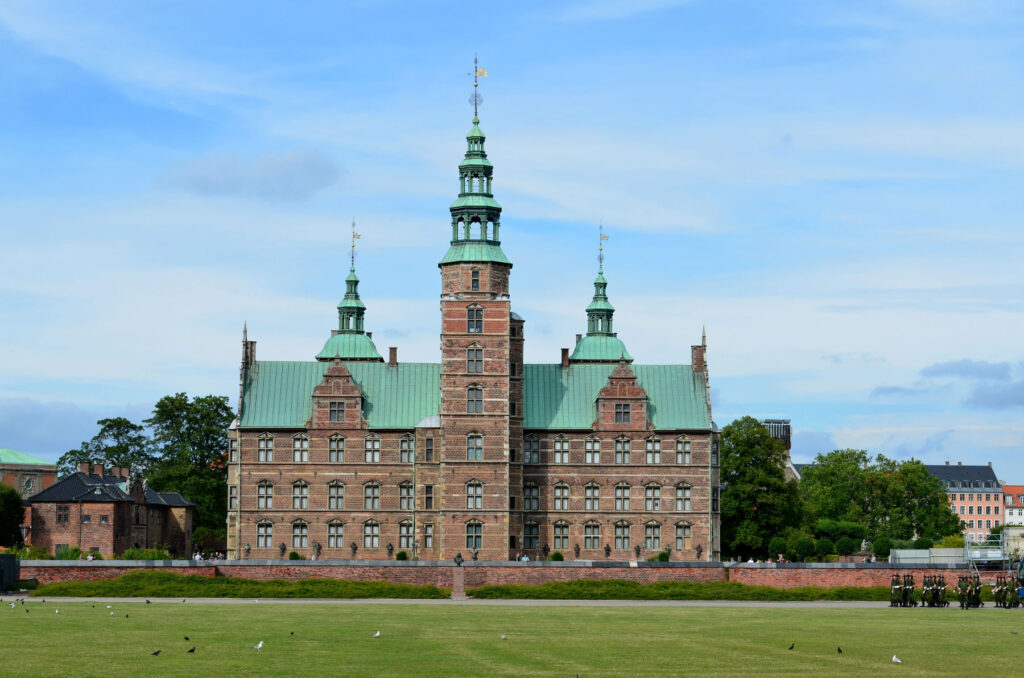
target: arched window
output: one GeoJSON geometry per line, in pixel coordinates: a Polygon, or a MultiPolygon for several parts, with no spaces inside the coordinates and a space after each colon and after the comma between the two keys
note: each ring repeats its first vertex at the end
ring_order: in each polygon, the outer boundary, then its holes
{"type": "Polygon", "coordinates": [[[338,520],[333,520],[328,523],[328,537],[327,548],[344,548],[344,534],[343,523],[338,520]]]}
{"type": "Polygon", "coordinates": [[[589,522],[584,524],[584,549],[589,550],[598,550],[600,547],[600,525],[596,522],[589,522]]]}
{"type": "Polygon", "coordinates": [[[585,441],[585,463],[590,464],[600,464],[600,446],[601,442],[599,438],[595,437],[588,437],[585,441]]]}
{"type": "Polygon", "coordinates": [[[597,484],[592,482],[587,484],[584,486],[585,496],[585,510],[590,511],[600,511],[600,486],[597,484]]]}
{"type": "Polygon", "coordinates": [[[660,511],[661,486],[652,483],[647,485],[645,488],[645,511],[660,511]]]}
{"type": "Polygon", "coordinates": [[[380,508],[380,485],[375,482],[364,485],[364,510],[375,510],[380,508]]]}
{"type": "Polygon", "coordinates": [[[345,441],[344,437],[338,436],[332,436],[329,440],[329,462],[336,463],[342,463],[344,460],[344,447],[345,441]]]}
{"type": "Polygon", "coordinates": [[[467,413],[483,413],[483,388],[477,384],[472,384],[467,389],[467,413]]]}
{"type": "Polygon", "coordinates": [[[483,319],[483,307],[479,305],[475,304],[467,307],[467,333],[482,333],[483,319]]]}
{"type": "Polygon", "coordinates": [[[645,451],[645,462],[648,464],[661,464],[661,442],[658,438],[652,437],[646,440],[645,451]]]}
{"type": "Polygon", "coordinates": [[[482,545],[482,522],[475,520],[473,520],[466,523],[466,547],[469,549],[479,549],[482,545]]]}
{"type": "Polygon", "coordinates": [[[403,463],[413,463],[415,459],[415,437],[411,434],[404,434],[400,440],[400,461],[403,463]]]}
{"type": "Polygon", "coordinates": [[[466,372],[472,374],[483,373],[483,348],[478,344],[473,343],[467,349],[467,365],[466,372]]]}
{"type": "Polygon", "coordinates": [[[466,509],[482,509],[482,498],[483,494],[482,489],[482,484],[478,481],[473,480],[466,484],[466,490],[467,504],[466,509]]]}
{"type": "Polygon", "coordinates": [[[262,509],[273,509],[273,485],[268,481],[261,481],[257,487],[257,508],[262,509]]]}
{"type": "Polygon", "coordinates": [[[556,550],[561,549],[566,551],[569,547],[569,526],[567,522],[563,521],[558,521],[553,526],[553,545],[556,550]]]}
{"type": "Polygon", "coordinates": [[[524,486],[524,510],[529,511],[539,511],[539,486],[532,484],[528,484],[524,486]]]}
{"type": "Polygon", "coordinates": [[[400,509],[403,510],[409,511],[413,510],[413,503],[414,499],[413,494],[413,486],[411,482],[406,481],[401,483],[399,486],[400,494],[400,509]]]}
{"type": "Polygon", "coordinates": [[[539,527],[537,523],[532,522],[524,524],[524,534],[523,545],[525,550],[537,550],[539,547],[539,527]]]}
{"type": "Polygon", "coordinates": [[[257,460],[259,462],[273,462],[274,438],[269,434],[263,434],[258,438],[257,445],[258,449],[257,460]]]}
{"type": "Polygon", "coordinates": [[[376,463],[380,462],[380,455],[381,441],[379,437],[375,435],[369,435],[364,440],[364,461],[368,463],[376,463]]]}
{"type": "Polygon", "coordinates": [[[687,465],[691,464],[691,440],[684,438],[676,439],[676,463],[682,465],[687,465]]]}
{"type": "Polygon", "coordinates": [[[309,486],[303,481],[298,481],[292,484],[292,509],[308,509],[309,491],[309,486]]]}
{"type": "Polygon", "coordinates": [[[678,552],[691,549],[691,524],[684,522],[676,523],[675,530],[675,550],[678,552]]]}
{"type": "Polygon", "coordinates": [[[399,548],[405,549],[413,547],[413,527],[412,522],[408,520],[405,520],[399,523],[399,548]]]}
{"type": "Polygon", "coordinates": [[[615,511],[626,511],[630,510],[630,486],[623,482],[616,484],[614,489],[615,497],[615,511]]]}
{"type": "Polygon", "coordinates": [[[557,483],[553,489],[553,510],[569,510],[569,486],[564,483],[557,483]]]}
{"type": "Polygon", "coordinates": [[[292,548],[304,548],[308,547],[308,533],[309,529],[308,524],[304,521],[296,521],[292,523],[292,548]]]}
{"type": "Polygon", "coordinates": [[[379,548],[380,530],[379,523],[373,520],[371,520],[364,523],[363,531],[364,539],[364,548],[379,548]]]}
{"type": "Polygon", "coordinates": [[[328,508],[340,510],[344,508],[344,502],[345,488],[344,484],[336,480],[328,484],[328,508]]]}
{"type": "Polygon", "coordinates": [[[257,524],[257,548],[260,549],[272,548],[273,536],[273,524],[268,521],[262,521],[257,524]]]}
{"type": "Polygon", "coordinates": [[[644,529],[644,550],[657,551],[661,550],[660,537],[660,533],[661,525],[656,522],[652,521],[645,524],[644,529]]]}
{"type": "Polygon", "coordinates": [[[615,464],[630,464],[630,446],[631,442],[629,438],[622,437],[615,439],[615,464]]]}
{"type": "Polygon", "coordinates": [[[309,438],[305,435],[298,435],[293,438],[293,462],[304,463],[309,461],[309,438]]]}
{"type": "Polygon", "coordinates": [[[557,436],[553,442],[553,463],[558,464],[569,464],[569,439],[565,436],[557,436]]]}
{"type": "Polygon", "coordinates": [[[615,550],[628,550],[630,547],[630,523],[623,521],[618,521],[614,527],[614,534],[615,550]]]}
{"type": "Polygon", "coordinates": [[[483,436],[477,433],[472,433],[467,436],[467,460],[482,460],[483,456],[482,452],[483,440],[483,436]]]}
{"type": "Polygon", "coordinates": [[[678,512],[691,511],[692,509],[691,493],[692,491],[690,486],[686,484],[681,484],[676,486],[675,491],[675,510],[678,512]]]}

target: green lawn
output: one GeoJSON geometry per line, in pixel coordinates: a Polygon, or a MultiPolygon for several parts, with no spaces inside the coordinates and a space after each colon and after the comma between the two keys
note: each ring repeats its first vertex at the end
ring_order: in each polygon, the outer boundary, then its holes
{"type": "Polygon", "coordinates": [[[1024,610],[894,609],[813,609],[420,605],[415,604],[113,603],[114,617],[103,603],[67,603],[30,599],[24,607],[0,606],[0,675],[37,676],[391,676],[672,676],[966,676],[975,677],[1016,675],[1024,657],[1024,610]],[[890,663],[894,651],[906,662],[900,666],[890,663]],[[262,639],[263,651],[250,649],[262,639]],[[185,653],[194,644],[195,655],[185,653]]]}

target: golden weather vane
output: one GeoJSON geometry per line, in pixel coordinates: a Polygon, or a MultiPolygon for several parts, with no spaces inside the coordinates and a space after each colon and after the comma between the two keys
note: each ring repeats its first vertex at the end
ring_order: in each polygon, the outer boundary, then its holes
{"type": "Polygon", "coordinates": [[[352,225],[352,232],[351,249],[350,260],[351,266],[354,270],[354,259],[356,243],[355,241],[361,238],[360,234],[356,232],[355,228],[356,226],[355,219],[353,216],[352,225]]]}
{"type": "Polygon", "coordinates": [[[599,270],[603,270],[603,263],[604,259],[603,250],[603,242],[609,240],[609,237],[603,233],[603,223],[599,223],[599,253],[598,257],[599,265],[599,270]]]}
{"type": "Polygon", "coordinates": [[[474,91],[469,101],[474,107],[474,118],[478,118],[478,107],[483,101],[482,97],[477,90],[479,77],[487,77],[488,73],[486,69],[479,67],[477,55],[475,52],[474,59],[474,70],[472,74],[474,78],[474,91]]]}

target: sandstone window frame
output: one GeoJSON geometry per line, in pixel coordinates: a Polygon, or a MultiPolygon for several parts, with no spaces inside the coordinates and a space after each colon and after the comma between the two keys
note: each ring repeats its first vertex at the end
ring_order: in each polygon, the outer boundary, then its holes
{"type": "Polygon", "coordinates": [[[341,423],[345,421],[345,401],[330,401],[328,404],[328,421],[334,423],[341,423]]]}
{"type": "Polygon", "coordinates": [[[404,481],[399,484],[399,506],[400,510],[410,511],[414,510],[414,489],[413,484],[409,481],[404,481]]]}
{"type": "Polygon", "coordinates": [[[653,551],[661,551],[661,523],[654,521],[648,521],[644,526],[644,550],[653,551]]]}
{"type": "Polygon", "coordinates": [[[466,508],[469,510],[478,510],[483,508],[483,483],[479,480],[474,479],[467,482],[465,486],[466,496],[466,508]]]}
{"type": "Polygon", "coordinates": [[[554,550],[569,550],[569,523],[563,520],[559,520],[554,523],[552,527],[553,543],[554,550]]]}
{"type": "Polygon", "coordinates": [[[615,403],[614,408],[614,423],[631,423],[631,403],[615,403]]]}
{"type": "Polygon", "coordinates": [[[597,483],[592,481],[585,484],[584,489],[584,497],[585,501],[584,508],[587,511],[600,511],[600,485],[597,483]]]}
{"type": "Polygon", "coordinates": [[[257,437],[257,463],[269,463],[273,462],[274,450],[274,443],[275,439],[273,435],[269,433],[264,433],[257,437]]]}
{"type": "Polygon", "coordinates": [[[364,486],[364,510],[380,510],[380,504],[381,484],[377,481],[369,481],[364,486]]]}
{"type": "Polygon", "coordinates": [[[615,439],[615,463],[625,465],[631,463],[631,446],[632,440],[626,436],[620,436],[615,439]]]}
{"type": "Polygon", "coordinates": [[[344,523],[338,519],[333,519],[327,522],[327,548],[344,548],[344,523]]]}
{"type": "Polygon", "coordinates": [[[631,486],[627,483],[623,481],[618,483],[614,487],[614,511],[630,511],[630,500],[631,486]]]}
{"type": "Polygon", "coordinates": [[[297,434],[292,437],[292,450],[293,454],[292,463],[309,463],[309,446],[310,440],[308,434],[297,434]]]}
{"type": "Polygon", "coordinates": [[[483,386],[477,383],[472,383],[466,389],[466,410],[467,414],[482,414],[484,411],[483,402],[484,404],[484,390],[483,386]]]}
{"type": "Polygon", "coordinates": [[[558,511],[569,511],[570,489],[569,484],[563,481],[558,481],[553,487],[553,510],[558,511]]]}
{"type": "Polygon", "coordinates": [[[588,521],[584,526],[584,550],[600,550],[601,528],[600,523],[593,521],[588,521]]]}
{"type": "Polygon", "coordinates": [[[645,439],[645,463],[651,465],[661,463],[661,440],[656,436],[650,436],[645,439]]]}
{"type": "Polygon", "coordinates": [[[399,524],[399,548],[404,549],[411,549],[413,546],[413,525],[411,521],[407,519],[401,521],[399,524]]]}
{"type": "MultiPolygon", "coordinates": [[[[234,485],[229,485],[228,490],[228,510],[238,510],[238,486],[234,485]]],[[[106,523],[101,520],[102,524],[107,524],[106,523]]]]}
{"type": "Polygon", "coordinates": [[[304,548],[308,548],[309,524],[304,520],[297,520],[292,522],[292,549],[304,548]]]}
{"type": "Polygon", "coordinates": [[[552,463],[556,464],[565,465],[570,463],[570,441],[567,435],[559,435],[554,438],[552,445],[553,450],[552,463]]]}
{"type": "Polygon", "coordinates": [[[263,480],[257,483],[257,509],[273,509],[273,494],[274,486],[272,482],[268,480],[263,480]]]}
{"type": "Polygon", "coordinates": [[[585,452],[585,456],[584,460],[586,464],[601,464],[601,439],[597,436],[591,435],[586,438],[584,442],[585,452]]]}
{"type": "Polygon", "coordinates": [[[658,483],[646,483],[644,490],[645,504],[645,511],[661,511],[661,487],[658,483]]]}
{"type": "Polygon", "coordinates": [[[344,510],[345,485],[341,480],[332,480],[328,485],[328,508],[334,510],[344,510]]]}
{"type": "Polygon", "coordinates": [[[471,282],[470,291],[480,291],[480,269],[475,267],[471,269],[471,282]]]}
{"type": "Polygon", "coordinates": [[[433,548],[434,527],[433,523],[425,523],[423,526],[424,544],[424,548],[433,548]]]}
{"type": "Polygon", "coordinates": [[[534,483],[524,484],[524,489],[523,493],[524,499],[524,511],[539,511],[539,486],[534,483]]]}
{"type": "Polygon", "coordinates": [[[303,480],[298,480],[292,483],[292,509],[301,510],[308,509],[309,495],[309,484],[303,480]]]}
{"type": "Polygon", "coordinates": [[[531,521],[524,524],[524,529],[523,546],[524,550],[539,550],[539,523],[531,521]]]}
{"type": "Polygon", "coordinates": [[[692,549],[692,527],[690,523],[685,521],[681,521],[675,524],[675,550],[679,552],[692,549]]]}
{"type": "Polygon", "coordinates": [[[344,463],[345,443],[345,437],[336,434],[331,436],[328,440],[329,455],[328,458],[329,463],[344,463]]]}
{"type": "Polygon", "coordinates": [[[480,549],[482,546],[482,530],[483,524],[480,520],[472,519],[465,523],[466,544],[466,548],[471,549],[480,549]]]}
{"type": "Polygon", "coordinates": [[[539,464],[540,462],[540,439],[535,435],[529,435],[524,440],[524,463],[539,464]]]}
{"type": "Polygon", "coordinates": [[[257,548],[260,549],[272,548],[273,544],[273,522],[266,520],[262,520],[257,523],[257,548]]]}
{"type": "Polygon", "coordinates": [[[406,433],[399,439],[400,457],[400,463],[414,463],[416,448],[414,435],[410,433],[406,433]]]}
{"type": "Polygon", "coordinates": [[[681,436],[676,439],[676,464],[683,465],[690,465],[692,462],[692,442],[687,436],[681,436]]]}
{"type": "Polygon", "coordinates": [[[472,304],[466,307],[467,329],[467,333],[483,333],[483,315],[484,307],[478,304],[472,304]]]}
{"type": "Polygon", "coordinates": [[[467,461],[483,461],[483,434],[472,430],[466,437],[467,461]]]}
{"type": "Polygon", "coordinates": [[[686,482],[675,485],[675,510],[678,512],[687,512],[692,511],[692,487],[686,482]]]}
{"type": "Polygon", "coordinates": [[[482,374],[484,371],[484,348],[479,344],[475,342],[466,347],[466,372],[470,374],[482,374]]]}
{"type": "Polygon", "coordinates": [[[614,542],[616,550],[628,550],[630,547],[630,540],[631,524],[627,521],[617,521],[614,525],[614,542]]]}
{"type": "Polygon", "coordinates": [[[364,437],[364,463],[379,463],[381,451],[381,436],[374,434],[370,434],[364,437]]]}
{"type": "Polygon", "coordinates": [[[364,548],[379,548],[380,536],[380,523],[373,519],[363,522],[363,544],[364,548]]]}

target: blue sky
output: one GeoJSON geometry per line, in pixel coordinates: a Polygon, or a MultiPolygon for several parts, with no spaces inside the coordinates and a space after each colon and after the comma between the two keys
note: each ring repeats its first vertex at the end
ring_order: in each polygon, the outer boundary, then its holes
{"type": "Polygon", "coordinates": [[[503,213],[502,246],[513,261],[513,308],[527,320],[527,361],[550,362],[583,330],[594,274],[598,222],[609,232],[606,269],[619,334],[638,362],[689,362],[689,347],[707,327],[715,418],[721,425],[744,414],[792,418],[797,462],[837,447],[858,447],[900,458],[994,464],[999,478],[1024,483],[1024,331],[1024,10],[1019,3],[990,0],[883,0],[859,2],[596,1],[531,3],[101,3],[5,2],[0,8],[0,229],[4,244],[0,300],[0,445],[52,459],[96,433],[95,419],[118,414],[141,420],[160,396],[179,391],[236,395],[241,326],[247,322],[260,359],[310,360],[330,333],[347,268],[349,222],[355,216],[362,234],[357,262],[369,328],[380,350],[396,344],[401,360],[437,361],[439,276],[435,265],[447,248],[448,212],[472,112],[467,103],[474,50],[491,75],[482,81],[481,117],[503,213]]]}

